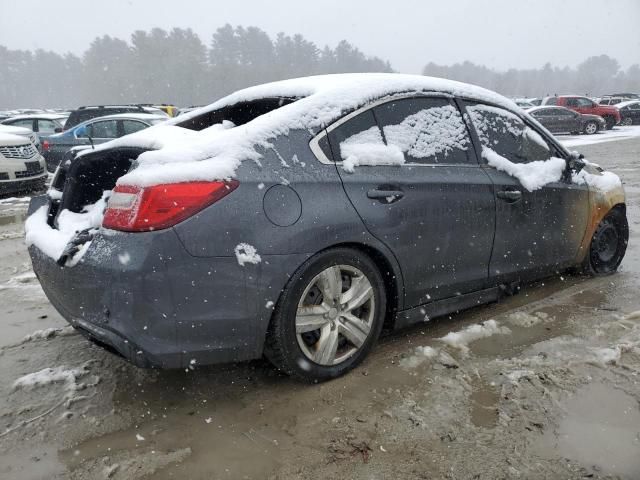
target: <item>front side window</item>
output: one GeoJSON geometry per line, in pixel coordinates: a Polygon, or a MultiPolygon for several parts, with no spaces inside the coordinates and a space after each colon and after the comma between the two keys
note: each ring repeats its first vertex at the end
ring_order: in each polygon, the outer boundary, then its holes
{"type": "Polygon", "coordinates": [[[38,122],[38,129],[39,133],[47,135],[47,134],[51,134],[55,133],[56,125],[54,121],[50,120],[43,119],[39,119],[38,122]]]}
{"type": "Polygon", "coordinates": [[[576,98],[570,98],[566,100],[566,105],[570,107],[577,107],[579,106],[578,99],[576,98]]]}
{"type": "Polygon", "coordinates": [[[591,100],[584,98],[578,98],[574,100],[576,100],[577,104],[578,107],[582,107],[586,108],[589,107],[593,107],[595,106],[593,102],[591,100]]]}
{"type": "Polygon", "coordinates": [[[110,139],[118,137],[117,130],[117,120],[107,120],[93,123],[87,126],[87,131],[89,135],[93,138],[108,138],[110,139]]]}
{"type": "Polygon", "coordinates": [[[467,104],[466,108],[483,148],[492,151],[514,163],[526,163],[541,160],[548,160],[552,155],[552,150],[542,136],[525,124],[523,120],[513,113],[498,107],[481,104],[467,104]]]}
{"type": "Polygon", "coordinates": [[[574,113],[568,110],[562,109],[555,109],[557,110],[553,113],[556,115],[561,116],[573,116],[574,114],[574,113]]]}
{"type": "Polygon", "coordinates": [[[418,97],[394,100],[374,108],[374,113],[377,121],[383,132],[387,145],[391,147],[397,147],[403,154],[407,163],[425,163],[429,164],[448,163],[470,163],[469,149],[471,142],[465,125],[461,115],[457,108],[446,99],[440,98],[423,98],[418,97]]]}

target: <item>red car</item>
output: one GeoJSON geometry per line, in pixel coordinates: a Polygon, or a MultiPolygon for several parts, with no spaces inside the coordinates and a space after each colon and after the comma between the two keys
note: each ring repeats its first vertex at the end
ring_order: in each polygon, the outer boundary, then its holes
{"type": "Polygon", "coordinates": [[[596,115],[602,117],[605,121],[608,131],[621,122],[621,118],[619,110],[613,106],[600,105],[587,97],[582,96],[564,95],[560,96],[546,97],[541,104],[546,105],[553,105],[566,107],[582,114],[596,115]]]}

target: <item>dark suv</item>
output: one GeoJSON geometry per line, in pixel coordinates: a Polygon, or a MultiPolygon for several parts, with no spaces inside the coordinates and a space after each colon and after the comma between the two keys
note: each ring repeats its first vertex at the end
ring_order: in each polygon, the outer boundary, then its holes
{"type": "Polygon", "coordinates": [[[570,109],[582,114],[601,116],[605,121],[607,130],[610,130],[622,120],[618,109],[613,106],[601,105],[595,102],[588,97],[580,96],[563,95],[559,96],[547,97],[543,100],[542,105],[547,105],[562,106],[570,109]]]}
{"type": "Polygon", "coordinates": [[[91,119],[108,115],[128,113],[157,113],[159,109],[151,109],[141,105],[102,105],[98,106],[82,106],[71,112],[65,124],[65,131],[83,122],[91,119]]]}

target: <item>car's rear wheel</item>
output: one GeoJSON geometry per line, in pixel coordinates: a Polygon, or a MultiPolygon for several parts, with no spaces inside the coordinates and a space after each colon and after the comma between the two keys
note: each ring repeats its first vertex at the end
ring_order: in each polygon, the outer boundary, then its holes
{"type": "Polygon", "coordinates": [[[318,382],[338,377],[356,366],[363,360],[375,343],[381,330],[386,310],[386,294],[382,277],[375,264],[370,258],[359,251],[347,248],[338,248],[323,252],[313,257],[300,267],[284,290],[274,312],[266,341],[265,354],[274,365],[286,373],[310,381],[318,382]]]}
{"type": "Polygon", "coordinates": [[[627,218],[623,211],[619,209],[614,209],[603,218],[593,235],[590,245],[590,248],[583,269],[586,273],[593,275],[607,275],[615,272],[619,266],[625,254],[629,235],[627,218]]]}
{"type": "Polygon", "coordinates": [[[603,117],[605,121],[607,130],[612,130],[616,123],[614,116],[607,116],[603,117]]]}
{"type": "Polygon", "coordinates": [[[625,126],[629,126],[633,124],[633,122],[632,118],[628,117],[625,117],[621,123],[625,126]]]}
{"type": "Polygon", "coordinates": [[[585,124],[584,129],[584,133],[587,134],[594,134],[598,132],[598,126],[597,122],[593,121],[590,121],[585,124]]]}

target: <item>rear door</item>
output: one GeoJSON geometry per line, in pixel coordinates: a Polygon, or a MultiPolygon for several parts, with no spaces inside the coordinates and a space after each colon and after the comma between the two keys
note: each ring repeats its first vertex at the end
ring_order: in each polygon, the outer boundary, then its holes
{"type": "Polygon", "coordinates": [[[555,114],[555,109],[551,108],[544,108],[531,113],[531,115],[543,125],[547,129],[552,132],[556,132],[560,131],[559,118],[555,114]]]}
{"type": "Polygon", "coordinates": [[[558,132],[581,132],[581,123],[579,115],[567,109],[561,108],[557,108],[553,110],[555,110],[556,118],[557,118],[558,132]]]}
{"type": "Polygon", "coordinates": [[[369,231],[393,251],[402,269],[405,289],[405,307],[410,307],[482,288],[487,284],[489,262],[494,232],[494,199],[490,179],[478,164],[470,137],[459,110],[447,97],[405,97],[388,101],[349,117],[343,124],[330,126],[328,136],[333,158],[339,161],[338,170],[347,194],[369,231]]]}
{"type": "MultiPolygon", "coordinates": [[[[527,190],[516,177],[485,164],[484,168],[493,181],[496,200],[496,236],[490,264],[490,274],[498,283],[532,279],[570,266],[576,257],[586,229],[589,213],[588,189],[586,185],[577,185],[564,178],[532,191],[527,190]]],[[[544,161],[560,154],[555,147],[530,125],[513,113],[498,107],[475,103],[466,103],[466,108],[475,130],[475,138],[483,150],[483,158],[487,151],[495,153],[517,165],[526,172],[539,172],[540,164],[528,165],[535,161],[544,161]]]]}

